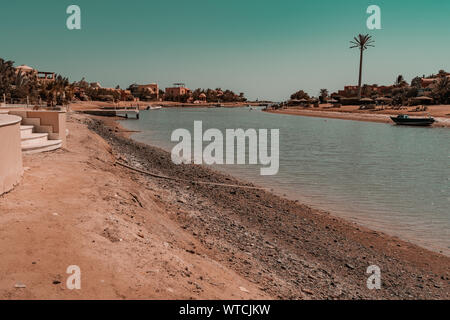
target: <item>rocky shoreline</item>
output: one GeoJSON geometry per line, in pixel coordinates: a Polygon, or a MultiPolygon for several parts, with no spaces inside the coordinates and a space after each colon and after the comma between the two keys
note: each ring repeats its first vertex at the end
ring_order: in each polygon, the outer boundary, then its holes
{"type": "Polygon", "coordinates": [[[329,214],[280,197],[265,191],[191,183],[186,181],[200,181],[226,184],[251,185],[205,167],[194,165],[174,165],[170,159],[170,154],[158,148],[136,142],[123,135],[119,125],[109,120],[84,117],[88,127],[106,140],[111,147],[116,160],[138,169],[160,175],[186,180],[178,181],[153,177],[135,171],[129,170],[134,179],[153,192],[163,194],[159,199],[166,208],[166,215],[199,241],[203,248],[192,248],[189,253],[196,256],[205,251],[208,257],[226,266],[257,286],[268,295],[276,299],[449,299],[450,258],[427,250],[382,233],[373,231],[329,214]],[[381,268],[382,290],[369,290],[365,284],[369,276],[366,272],[369,265],[377,265],[381,268]]]}

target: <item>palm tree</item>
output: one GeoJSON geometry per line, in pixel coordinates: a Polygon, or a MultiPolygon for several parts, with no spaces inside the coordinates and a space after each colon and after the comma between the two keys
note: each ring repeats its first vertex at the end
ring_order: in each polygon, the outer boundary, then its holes
{"type": "Polygon", "coordinates": [[[321,102],[325,102],[325,99],[328,97],[329,93],[327,89],[320,89],[320,91],[319,98],[321,102]]]}
{"type": "Polygon", "coordinates": [[[354,40],[353,40],[349,42],[353,45],[349,48],[358,48],[360,51],[360,65],[359,72],[358,93],[358,98],[361,99],[361,88],[362,76],[363,54],[364,50],[366,50],[370,47],[374,47],[373,43],[375,42],[369,34],[365,35],[359,34],[358,37],[354,37],[354,40]]]}
{"type": "Polygon", "coordinates": [[[60,75],[56,75],[55,80],[44,85],[42,90],[44,98],[46,98],[48,104],[51,105],[60,104],[66,102],[66,92],[69,88],[69,83],[68,79],[60,75]]]}
{"type": "Polygon", "coordinates": [[[450,100],[450,79],[447,77],[441,77],[434,85],[432,92],[433,97],[440,103],[444,104],[449,102],[450,100]]]}
{"type": "Polygon", "coordinates": [[[414,88],[420,89],[422,86],[422,81],[420,77],[414,77],[416,78],[412,79],[411,83],[411,87],[416,87],[414,88]]]}
{"type": "Polygon", "coordinates": [[[13,66],[14,62],[10,61],[5,61],[4,59],[0,58],[0,95],[4,96],[3,95],[3,94],[8,95],[10,92],[12,88],[13,83],[15,79],[15,70],[13,66]]]}
{"type": "Polygon", "coordinates": [[[403,76],[402,75],[398,75],[396,79],[395,84],[396,86],[401,87],[407,85],[407,82],[405,81],[403,76]]]}

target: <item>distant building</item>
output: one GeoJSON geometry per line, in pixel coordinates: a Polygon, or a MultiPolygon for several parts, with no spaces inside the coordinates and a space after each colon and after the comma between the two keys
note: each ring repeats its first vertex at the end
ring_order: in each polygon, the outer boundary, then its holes
{"type": "Polygon", "coordinates": [[[190,89],[185,87],[184,83],[175,83],[173,87],[166,88],[165,91],[166,96],[176,98],[180,96],[188,95],[192,92],[191,91],[190,89]]]}
{"type": "Polygon", "coordinates": [[[26,65],[22,65],[15,68],[17,73],[28,74],[32,74],[36,75],[38,80],[41,82],[51,82],[55,80],[56,76],[54,72],[45,72],[39,71],[26,65]]]}
{"type": "MultiPolygon", "coordinates": [[[[364,96],[364,92],[369,92],[372,94],[376,94],[380,96],[387,95],[391,92],[394,87],[395,86],[379,86],[375,84],[373,85],[366,85],[362,86],[362,92],[364,96]]],[[[358,93],[358,86],[345,86],[343,90],[339,90],[337,93],[333,93],[332,96],[333,96],[337,95],[344,98],[348,98],[357,97],[358,93]]]]}
{"type": "Polygon", "coordinates": [[[206,94],[205,93],[201,93],[199,96],[199,100],[202,102],[206,102],[207,98],[206,94]]]}
{"type": "Polygon", "coordinates": [[[90,82],[90,87],[93,88],[102,88],[101,84],[98,82],[92,82],[91,84],[90,82]]]}
{"type": "Polygon", "coordinates": [[[15,68],[16,69],[16,73],[29,74],[37,74],[38,71],[26,65],[22,65],[15,68]]]}
{"type": "Polygon", "coordinates": [[[346,97],[347,98],[357,96],[358,92],[358,86],[346,86],[345,85],[344,90],[339,90],[336,94],[342,97],[346,97]]]}
{"type": "Polygon", "coordinates": [[[427,88],[433,84],[437,81],[437,78],[421,78],[421,87],[423,88],[427,88]]]}
{"type": "Polygon", "coordinates": [[[153,95],[157,97],[155,98],[158,99],[159,97],[159,88],[158,84],[154,83],[149,84],[139,85],[138,86],[138,90],[141,91],[147,91],[149,95],[153,95]]]}
{"type": "Polygon", "coordinates": [[[437,82],[442,78],[446,78],[450,79],[450,73],[443,71],[445,70],[440,70],[438,74],[436,75],[432,75],[426,78],[424,74],[423,77],[420,78],[421,84],[421,88],[424,89],[432,89],[437,82]]]}
{"type": "MultiPolygon", "coordinates": [[[[436,82],[440,79],[440,77],[436,77],[434,78],[421,78],[421,87],[426,89],[427,88],[432,88],[436,82]]],[[[450,75],[446,75],[442,77],[445,77],[450,78],[450,75]]]]}
{"type": "Polygon", "coordinates": [[[56,76],[54,72],[43,72],[39,71],[38,74],[38,80],[42,82],[51,82],[55,81],[55,78],[56,76]]]}

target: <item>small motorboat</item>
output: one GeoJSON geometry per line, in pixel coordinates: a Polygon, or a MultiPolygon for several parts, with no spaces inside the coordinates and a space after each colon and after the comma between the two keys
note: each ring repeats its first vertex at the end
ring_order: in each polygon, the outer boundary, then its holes
{"type": "Polygon", "coordinates": [[[414,117],[410,117],[406,115],[401,114],[403,115],[399,115],[396,117],[391,117],[392,121],[393,121],[398,125],[422,126],[428,126],[432,125],[435,121],[435,119],[429,116],[429,117],[422,118],[414,117]]]}
{"type": "Polygon", "coordinates": [[[157,110],[162,109],[162,106],[149,106],[145,109],[148,110],[157,110]]]}

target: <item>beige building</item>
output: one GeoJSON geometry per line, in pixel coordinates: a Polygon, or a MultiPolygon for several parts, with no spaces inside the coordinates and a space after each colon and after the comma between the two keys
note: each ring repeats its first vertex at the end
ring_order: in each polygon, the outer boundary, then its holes
{"type": "Polygon", "coordinates": [[[29,74],[37,74],[38,71],[26,65],[22,65],[15,68],[16,69],[16,73],[29,74]]]}
{"type": "Polygon", "coordinates": [[[159,88],[158,84],[154,83],[149,84],[139,85],[138,86],[138,90],[143,91],[147,91],[149,95],[155,95],[158,100],[159,96],[159,88]]]}
{"type": "Polygon", "coordinates": [[[28,74],[32,74],[36,75],[39,81],[44,82],[50,82],[54,81],[56,76],[54,72],[49,72],[39,71],[33,68],[26,65],[22,65],[15,68],[17,73],[28,74]]]}
{"type": "Polygon", "coordinates": [[[56,76],[54,72],[43,72],[39,71],[38,74],[38,80],[42,82],[53,82],[55,80],[56,76]]]}
{"type": "Polygon", "coordinates": [[[174,97],[174,98],[185,95],[189,95],[191,92],[191,90],[190,89],[185,87],[183,83],[176,83],[174,87],[170,87],[165,89],[165,94],[170,97],[174,97]]]}

